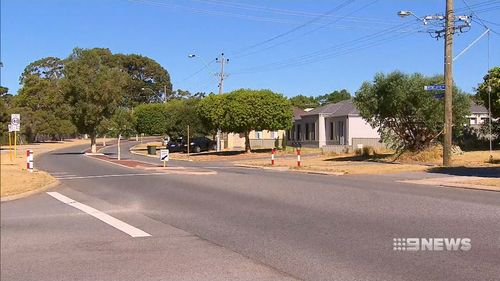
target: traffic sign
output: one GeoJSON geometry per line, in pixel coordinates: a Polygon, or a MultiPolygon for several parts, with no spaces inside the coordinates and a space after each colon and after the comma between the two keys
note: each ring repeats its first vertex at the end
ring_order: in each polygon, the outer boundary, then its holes
{"type": "Polygon", "coordinates": [[[20,125],[18,125],[8,124],[8,128],[9,132],[15,132],[20,131],[20,125]]]}
{"type": "Polygon", "coordinates": [[[444,97],[444,93],[440,93],[438,94],[434,94],[434,98],[439,99],[443,99],[444,97]]]}
{"type": "Polygon", "coordinates": [[[11,124],[14,125],[20,125],[20,114],[11,114],[11,124]]]}
{"type": "Polygon", "coordinates": [[[167,149],[161,149],[160,152],[160,160],[163,161],[169,161],[169,150],[167,149]]]}
{"type": "Polygon", "coordinates": [[[428,86],[424,86],[424,90],[429,91],[444,91],[445,89],[445,85],[426,85],[428,86]]]}

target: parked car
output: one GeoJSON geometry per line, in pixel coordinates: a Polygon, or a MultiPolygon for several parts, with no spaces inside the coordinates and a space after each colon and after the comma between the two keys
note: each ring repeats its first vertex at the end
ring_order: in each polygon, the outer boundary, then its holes
{"type": "Polygon", "coordinates": [[[178,138],[178,139],[168,141],[166,145],[166,148],[169,149],[170,152],[180,152],[184,151],[185,142],[182,138],[178,138]]]}
{"type": "MultiPolygon", "coordinates": [[[[191,139],[190,144],[190,152],[197,153],[203,151],[216,150],[216,142],[206,137],[197,137],[191,139]]],[[[187,152],[187,147],[186,140],[182,138],[177,138],[179,139],[172,140],[167,143],[167,148],[171,152],[187,152]]]]}
{"type": "MultiPolygon", "coordinates": [[[[190,152],[198,153],[202,151],[216,150],[216,142],[206,137],[198,137],[196,138],[191,139],[190,146],[190,152]]],[[[184,144],[184,152],[187,152],[187,146],[188,145],[184,144]]]]}

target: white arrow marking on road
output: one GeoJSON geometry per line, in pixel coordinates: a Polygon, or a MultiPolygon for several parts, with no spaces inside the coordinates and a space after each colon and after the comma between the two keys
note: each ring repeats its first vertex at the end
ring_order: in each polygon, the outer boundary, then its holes
{"type": "Polygon", "coordinates": [[[76,201],[57,192],[47,192],[47,194],[60,201],[66,204],[82,211],[94,217],[135,238],[138,237],[147,237],[151,236],[151,235],[139,229],[124,222],[109,215],[91,207],[76,201]]]}

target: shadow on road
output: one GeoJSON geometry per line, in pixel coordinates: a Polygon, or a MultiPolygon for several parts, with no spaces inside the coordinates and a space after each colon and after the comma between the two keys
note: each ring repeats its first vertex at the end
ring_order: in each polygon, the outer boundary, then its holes
{"type": "Polygon", "coordinates": [[[459,176],[466,176],[487,177],[491,177],[500,178],[500,167],[465,167],[439,167],[431,168],[428,172],[445,174],[459,176]]]}

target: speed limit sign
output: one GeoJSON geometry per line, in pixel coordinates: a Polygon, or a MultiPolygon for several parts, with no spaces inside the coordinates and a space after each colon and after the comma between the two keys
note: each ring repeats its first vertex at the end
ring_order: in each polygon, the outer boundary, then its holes
{"type": "Polygon", "coordinates": [[[11,125],[15,126],[19,126],[20,124],[20,114],[11,114],[11,125]]]}

